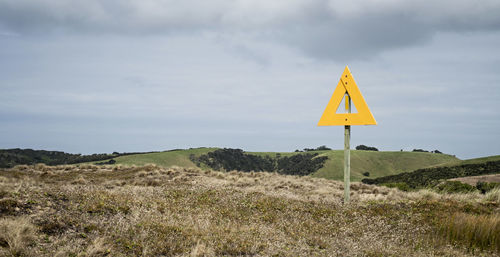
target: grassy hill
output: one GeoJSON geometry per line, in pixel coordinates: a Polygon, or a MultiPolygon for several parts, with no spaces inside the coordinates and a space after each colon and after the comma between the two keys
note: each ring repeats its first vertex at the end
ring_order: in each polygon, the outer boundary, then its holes
{"type": "MultiPolygon", "coordinates": [[[[407,172],[422,168],[443,164],[455,163],[461,160],[451,155],[422,152],[402,152],[398,151],[390,152],[365,151],[351,150],[351,180],[356,181],[360,181],[364,178],[363,173],[370,172],[370,178],[392,175],[403,172],[407,172]]],[[[317,171],[313,176],[337,180],[343,180],[343,170],[344,150],[335,150],[333,151],[326,151],[319,156],[324,155],[329,157],[323,168],[317,171]]]]}
{"type": "Polygon", "coordinates": [[[372,179],[363,179],[363,182],[370,184],[384,184],[399,185],[401,188],[408,187],[413,189],[427,187],[432,187],[444,180],[463,177],[488,175],[500,173],[500,156],[489,156],[491,157],[486,157],[454,162],[447,165],[443,164],[432,167],[415,170],[411,172],[405,172],[393,175],[385,176],[372,179]]]}
{"type": "Polygon", "coordinates": [[[460,161],[451,165],[447,165],[445,164],[440,166],[455,166],[467,164],[477,164],[484,163],[492,161],[500,161],[500,155],[496,155],[494,156],[482,157],[478,158],[463,160],[460,161]]]}
{"type": "MultiPolygon", "coordinates": [[[[367,151],[351,150],[351,179],[354,181],[360,181],[366,177],[361,173],[370,172],[370,178],[373,178],[390,175],[411,171],[416,169],[429,167],[441,164],[457,163],[461,161],[455,157],[450,155],[420,152],[387,152],[367,151]]],[[[177,166],[182,167],[197,167],[188,157],[192,154],[199,156],[215,150],[218,148],[197,148],[195,149],[181,150],[153,153],[122,156],[115,158],[116,164],[131,165],[142,165],[150,163],[165,167],[177,166]]],[[[344,154],[343,150],[332,150],[330,151],[316,151],[308,153],[319,153],[318,157],[323,156],[329,157],[324,166],[312,175],[314,177],[338,180],[343,180],[343,166],[344,154]]],[[[302,153],[288,152],[247,152],[247,153],[260,156],[269,156],[275,158],[278,154],[282,156],[290,156],[302,153]]]]}
{"type": "Polygon", "coordinates": [[[186,150],[176,150],[161,152],[151,153],[132,155],[122,156],[115,158],[116,164],[129,165],[136,165],[155,164],[162,167],[169,167],[176,166],[189,168],[190,167],[197,167],[188,157],[192,154],[197,155],[201,155],[217,149],[218,148],[193,148],[186,150]]]}

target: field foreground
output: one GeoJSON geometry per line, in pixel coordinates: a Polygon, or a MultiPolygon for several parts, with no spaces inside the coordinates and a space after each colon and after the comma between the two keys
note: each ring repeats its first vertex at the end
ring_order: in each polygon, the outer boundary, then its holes
{"type": "Polygon", "coordinates": [[[164,168],[151,165],[135,167],[82,165],[78,166],[36,166],[22,166],[0,171],[0,256],[226,256],[243,255],[266,256],[460,256],[495,256],[499,253],[500,243],[499,191],[495,190],[486,195],[476,193],[443,195],[428,191],[406,193],[393,189],[356,183],[352,184],[352,204],[342,205],[343,187],[341,182],[309,177],[284,176],[270,173],[217,172],[192,168],[164,168]]]}

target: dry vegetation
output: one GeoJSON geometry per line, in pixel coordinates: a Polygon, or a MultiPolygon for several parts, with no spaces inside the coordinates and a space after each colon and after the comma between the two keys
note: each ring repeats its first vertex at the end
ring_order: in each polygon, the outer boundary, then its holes
{"type": "Polygon", "coordinates": [[[307,177],[284,176],[270,173],[243,173],[234,171],[225,173],[189,168],[163,168],[152,165],[133,167],[83,165],[78,166],[22,166],[0,171],[0,256],[233,256],[237,255],[274,256],[420,256],[496,256],[499,250],[499,212],[500,190],[495,190],[483,196],[477,193],[463,194],[440,194],[430,191],[406,193],[393,189],[356,183],[352,185],[352,204],[342,205],[343,186],[341,182],[307,177]]]}
{"type": "Polygon", "coordinates": [[[450,179],[452,181],[459,181],[463,183],[466,183],[474,186],[478,183],[476,182],[500,183],[500,174],[495,174],[491,175],[473,176],[450,179]]]}

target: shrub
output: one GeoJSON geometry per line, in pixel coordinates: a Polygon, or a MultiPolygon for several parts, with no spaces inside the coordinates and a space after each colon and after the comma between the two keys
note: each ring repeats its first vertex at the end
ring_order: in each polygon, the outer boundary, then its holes
{"type": "Polygon", "coordinates": [[[332,149],[327,147],[326,145],[323,145],[318,147],[317,146],[316,150],[332,150],[332,149]]]}
{"type": "Polygon", "coordinates": [[[476,190],[476,188],[475,187],[468,184],[462,183],[459,181],[445,181],[441,183],[440,183],[434,187],[437,191],[444,193],[466,193],[471,192],[476,190]]]}
{"type": "Polygon", "coordinates": [[[15,209],[21,207],[21,205],[18,201],[14,199],[7,198],[5,199],[1,199],[0,202],[0,215],[5,215],[3,214],[11,215],[15,213],[15,209]]]}
{"type": "Polygon", "coordinates": [[[403,182],[400,182],[396,183],[386,183],[381,185],[391,188],[397,188],[402,191],[410,191],[411,188],[409,187],[407,183],[403,182]]]}
{"type": "Polygon", "coordinates": [[[94,164],[96,165],[112,165],[116,163],[117,162],[113,159],[110,159],[110,160],[103,162],[98,162],[94,164]]]}
{"type": "Polygon", "coordinates": [[[321,145],[323,146],[320,146],[316,148],[306,148],[302,149],[306,152],[311,151],[317,151],[328,150],[332,150],[332,149],[327,147],[326,145],[321,145]]]}
{"type": "Polygon", "coordinates": [[[363,145],[358,145],[357,147],[356,145],[356,150],[374,151],[378,151],[378,149],[377,148],[363,145]]]}
{"type": "Polygon", "coordinates": [[[308,153],[304,154],[299,154],[287,157],[283,157],[277,160],[277,169],[278,173],[282,174],[293,175],[306,175],[310,174],[323,167],[324,162],[329,158],[325,156],[317,157],[318,154],[311,154],[308,153]]]}
{"type": "Polygon", "coordinates": [[[362,173],[363,176],[368,177],[370,176],[370,172],[367,171],[367,172],[362,173]]]}
{"type": "Polygon", "coordinates": [[[492,182],[490,183],[486,182],[478,181],[476,185],[476,188],[481,191],[482,194],[484,194],[494,189],[495,188],[500,188],[500,183],[496,183],[492,182]]]}

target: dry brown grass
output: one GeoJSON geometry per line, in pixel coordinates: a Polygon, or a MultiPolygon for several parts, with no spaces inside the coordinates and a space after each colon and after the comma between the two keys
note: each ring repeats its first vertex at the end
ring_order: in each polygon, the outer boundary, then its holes
{"type": "Polygon", "coordinates": [[[500,203],[500,188],[495,188],[486,193],[485,198],[486,201],[492,201],[490,202],[500,203]]]}
{"type": "MultiPolygon", "coordinates": [[[[0,173],[0,255],[57,256],[229,256],[239,255],[272,256],[444,256],[468,256],[478,254],[469,252],[467,246],[453,245],[433,239],[441,225],[451,213],[474,213],[478,215],[490,215],[498,210],[498,198],[491,196],[470,195],[464,196],[441,195],[430,191],[407,193],[392,189],[357,183],[352,184],[352,204],[342,205],[343,187],[342,182],[306,177],[284,176],[271,173],[257,172],[244,173],[234,171],[225,173],[188,168],[163,168],[152,165],[136,167],[82,165],[78,166],[38,166],[18,166],[0,173]]],[[[483,255],[496,255],[485,247],[483,255]]]]}
{"type": "Polygon", "coordinates": [[[493,249],[500,250],[500,214],[484,215],[477,215],[458,213],[450,217],[441,227],[441,233],[447,237],[450,240],[460,243],[467,244],[470,249],[478,248],[481,249],[493,249]]]}
{"type": "Polygon", "coordinates": [[[31,223],[28,218],[24,217],[20,217],[12,218],[6,218],[0,219],[0,255],[11,256],[23,256],[31,254],[30,247],[35,245],[34,244],[36,236],[35,235],[36,231],[34,226],[31,223]]]}

